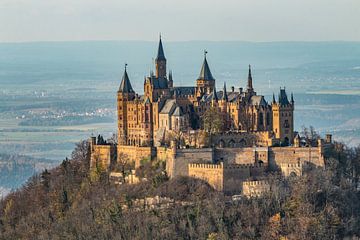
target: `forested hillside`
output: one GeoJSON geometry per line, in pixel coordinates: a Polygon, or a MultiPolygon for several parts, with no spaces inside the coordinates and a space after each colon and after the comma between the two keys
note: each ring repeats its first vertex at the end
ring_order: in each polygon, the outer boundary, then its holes
{"type": "Polygon", "coordinates": [[[77,145],[70,159],[64,160],[61,165],[53,169],[34,176],[19,190],[10,194],[0,202],[0,239],[341,239],[348,237],[360,236],[360,194],[357,189],[360,163],[360,148],[350,149],[337,142],[325,169],[313,169],[300,178],[283,179],[279,176],[271,176],[271,181],[277,185],[269,194],[257,199],[241,199],[233,202],[230,197],[214,191],[204,182],[188,178],[180,178],[169,180],[163,172],[163,163],[147,162],[140,173],[149,180],[136,185],[115,186],[109,183],[107,174],[98,172],[88,172],[88,155],[86,141],[77,145]],[[138,200],[153,196],[167,197],[173,200],[174,204],[149,208],[137,204],[138,200]]]}

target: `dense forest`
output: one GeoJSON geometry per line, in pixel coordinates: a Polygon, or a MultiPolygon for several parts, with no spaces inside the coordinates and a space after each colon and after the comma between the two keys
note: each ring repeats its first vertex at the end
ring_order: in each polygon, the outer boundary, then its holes
{"type": "Polygon", "coordinates": [[[80,142],[76,147],[70,159],[65,159],[60,166],[33,176],[22,188],[10,194],[0,202],[0,239],[333,239],[354,238],[360,236],[360,194],[358,190],[358,175],[360,168],[360,148],[349,148],[337,142],[326,161],[326,169],[313,168],[301,177],[285,178],[275,175],[269,177],[274,184],[272,191],[262,197],[249,199],[243,198],[235,200],[218,192],[213,191],[210,186],[199,180],[182,177],[169,180],[163,170],[165,164],[155,161],[145,163],[140,172],[148,180],[139,184],[115,186],[111,183],[106,173],[99,171],[89,172],[87,142],[80,142]],[[167,197],[174,200],[174,204],[163,207],[146,208],[135,204],[137,200],[152,196],[167,197]]]}

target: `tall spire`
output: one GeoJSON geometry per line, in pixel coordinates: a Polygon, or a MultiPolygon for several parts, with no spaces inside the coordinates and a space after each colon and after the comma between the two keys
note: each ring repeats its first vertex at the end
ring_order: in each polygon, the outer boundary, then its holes
{"type": "Polygon", "coordinates": [[[228,101],[228,98],[226,88],[226,82],[224,82],[223,92],[222,99],[223,100],[228,101]]]}
{"type": "Polygon", "coordinates": [[[119,88],[119,92],[126,93],[134,93],[134,91],[131,85],[127,72],[127,63],[125,63],[125,67],[124,72],[121,83],[119,88]]]}
{"type": "Polygon", "coordinates": [[[211,97],[211,101],[212,100],[217,102],[218,100],[217,93],[216,92],[216,88],[214,87],[212,91],[211,97]]]}
{"type": "Polygon", "coordinates": [[[157,55],[156,60],[166,60],[164,53],[162,42],[161,35],[160,33],[159,45],[158,46],[158,51],[157,55]]]}
{"type": "Polygon", "coordinates": [[[172,78],[172,70],[170,70],[169,73],[169,81],[170,81],[174,80],[172,78]]]}
{"type": "Polygon", "coordinates": [[[207,81],[211,80],[215,80],[212,75],[207,61],[206,56],[208,52],[205,49],[204,52],[204,59],[203,63],[198,80],[207,80],[207,81]]]}
{"type": "Polygon", "coordinates": [[[293,92],[292,94],[291,92],[291,103],[294,104],[293,92]]]}
{"type": "Polygon", "coordinates": [[[274,92],[273,94],[273,98],[272,102],[275,103],[276,103],[275,96],[274,92]]]}
{"type": "Polygon", "coordinates": [[[251,65],[249,65],[248,78],[247,89],[249,90],[253,90],[252,78],[251,69],[251,65]]]}

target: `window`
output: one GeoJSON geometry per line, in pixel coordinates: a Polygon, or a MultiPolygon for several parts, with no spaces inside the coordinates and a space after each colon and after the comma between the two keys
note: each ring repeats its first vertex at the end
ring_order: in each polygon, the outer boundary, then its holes
{"type": "Polygon", "coordinates": [[[263,113],[260,113],[259,116],[259,125],[263,125],[263,113]]]}
{"type": "Polygon", "coordinates": [[[289,123],[287,119],[286,119],[284,123],[284,127],[287,128],[291,127],[289,125],[289,123]]]}
{"type": "Polygon", "coordinates": [[[270,125],[270,115],[268,112],[266,115],[266,124],[267,126],[270,125]]]}

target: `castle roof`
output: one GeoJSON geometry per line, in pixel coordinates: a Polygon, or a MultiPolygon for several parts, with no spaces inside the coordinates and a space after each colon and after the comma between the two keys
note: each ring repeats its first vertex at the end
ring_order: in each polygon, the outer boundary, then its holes
{"type": "Polygon", "coordinates": [[[131,85],[127,72],[126,65],[128,64],[125,64],[125,68],[121,83],[119,88],[119,92],[126,93],[134,93],[134,91],[131,85]]]}
{"type": "Polygon", "coordinates": [[[263,106],[267,106],[267,102],[265,101],[264,96],[258,95],[254,95],[250,97],[249,103],[252,105],[263,106]]]}
{"type": "Polygon", "coordinates": [[[167,99],[161,111],[159,112],[162,114],[172,114],[176,107],[177,106],[176,101],[175,99],[167,99]]]}
{"type": "Polygon", "coordinates": [[[290,103],[287,96],[285,89],[286,88],[282,89],[280,88],[279,98],[278,101],[280,105],[286,105],[290,104],[290,103]]]}
{"type": "Polygon", "coordinates": [[[158,49],[158,51],[157,55],[156,60],[166,60],[164,53],[163,47],[162,43],[161,36],[160,37],[158,49]]]}
{"type": "Polygon", "coordinates": [[[227,101],[228,101],[228,98],[226,90],[226,84],[224,81],[224,85],[221,99],[227,101]]]}
{"type": "Polygon", "coordinates": [[[209,81],[211,80],[215,80],[212,75],[206,58],[206,54],[207,52],[205,51],[204,61],[201,69],[200,74],[198,78],[198,80],[205,80],[209,81]]]}
{"type": "Polygon", "coordinates": [[[218,101],[218,98],[217,93],[215,88],[214,86],[212,93],[210,94],[208,99],[216,101],[218,101]]]}
{"type": "Polygon", "coordinates": [[[183,86],[185,87],[174,87],[173,90],[174,94],[176,92],[177,95],[194,95],[195,93],[195,87],[191,86],[193,87],[187,87],[183,86]]]}
{"type": "Polygon", "coordinates": [[[172,114],[172,116],[182,116],[183,114],[181,108],[182,107],[177,106],[172,114]]]}
{"type": "Polygon", "coordinates": [[[149,78],[155,90],[156,89],[163,89],[168,88],[168,82],[166,78],[161,77],[157,78],[154,76],[150,76],[149,78]]]}

